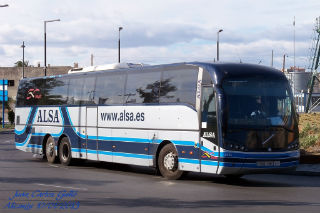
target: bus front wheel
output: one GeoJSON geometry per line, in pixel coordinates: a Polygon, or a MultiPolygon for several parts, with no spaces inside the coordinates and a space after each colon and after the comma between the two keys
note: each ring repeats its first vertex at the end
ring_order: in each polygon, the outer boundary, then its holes
{"type": "Polygon", "coordinates": [[[48,162],[51,163],[55,163],[56,159],[55,144],[53,137],[49,136],[46,142],[46,157],[48,162]]]}
{"type": "Polygon", "coordinates": [[[181,171],[179,170],[178,159],[178,155],[176,150],[173,144],[166,144],[161,150],[159,154],[158,161],[158,167],[160,172],[162,176],[168,179],[175,180],[173,179],[178,179],[183,175],[183,171],[181,171]]]}
{"type": "Polygon", "coordinates": [[[62,138],[59,148],[59,157],[61,164],[66,166],[70,165],[72,157],[71,154],[71,146],[69,141],[67,137],[63,137],[65,138],[62,138]]]}

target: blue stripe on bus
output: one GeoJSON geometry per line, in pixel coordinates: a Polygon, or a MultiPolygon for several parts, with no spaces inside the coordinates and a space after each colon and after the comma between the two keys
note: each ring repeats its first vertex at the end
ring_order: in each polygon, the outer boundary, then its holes
{"type": "Polygon", "coordinates": [[[15,142],[16,146],[21,147],[19,146],[24,146],[29,140],[31,136],[31,134],[28,134],[28,135],[24,142],[20,143],[15,142]]]}
{"type": "MultiPolygon", "coordinates": [[[[80,148],[71,148],[71,151],[74,152],[80,152],[81,153],[82,152],[80,148]]],[[[82,151],[85,152],[85,151],[86,150],[82,151]]]]}
{"type": "MultiPolygon", "coordinates": [[[[64,131],[64,120],[63,115],[61,109],[61,107],[59,107],[60,114],[62,119],[62,124],[61,128],[62,128],[60,132],[55,134],[56,133],[51,133],[49,134],[53,137],[60,137],[64,131]]],[[[48,134],[49,133],[32,133],[32,136],[44,136],[48,134]]]]}
{"type": "Polygon", "coordinates": [[[101,136],[99,136],[95,138],[98,138],[98,140],[112,141],[116,141],[131,142],[147,143],[151,143],[154,141],[151,139],[138,138],[134,138],[118,137],[111,137],[101,136]]]}
{"type": "MultiPolygon", "coordinates": [[[[66,107],[67,116],[68,116],[70,124],[75,133],[83,139],[85,139],[88,137],[88,139],[104,140],[111,141],[122,141],[131,142],[150,143],[160,143],[164,140],[158,139],[154,140],[150,139],[140,138],[134,138],[118,137],[114,137],[98,136],[87,136],[82,134],[78,131],[77,131],[72,122],[68,108],[66,107]]],[[[172,140],[170,141],[176,145],[194,146],[196,142],[192,141],[184,141],[172,140]]]]}
{"type": "Polygon", "coordinates": [[[179,163],[186,163],[195,164],[199,164],[199,159],[194,159],[182,158],[178,158],[179,163]]]}
{"type": "Polygon", "coordinates": [[[205,165],[214,166],[218,166],[218,161],[211,161],[205,160],[201,160],[201,164],[205,165]]]}
{"type": "Polygon", "coordinates": [[[211,151],[210,149],[203,146],[201,146],[201,150],[205,152],[208,152],[212,155],[213,152],[213,156],[218,157],[216,156],[220,156],[219,155],[218,151],[215,151],[215,153],[212,149],[211,151]]]}
{"type": "Polygon", "coordinates": [[[27,118],[26,123],[23,129],[21,130],[20,131],[15,129],[15,134],[20,135],[24,133],[28,125],[29,120],[31,115],[32,109],[31,107],[27,118]]]}
{"type": "Polygon", "coordinates": [[[225,167],[242,168],[263,168],[261,169],[268,168],[283,168],[293,166],[299,165],[298,164],[299,161],[293,161],[291,162],[280,163],[280,166],[257,166],[256,163],[227,163],[221,162],[220,161],[219,166],[225,167]]]}
{"type": "Polygon", "coordinates": [[[98,153],[98,154],[105,155],[113,155],[113,152],[111,151],[103,151],[99,150],[98,153]]]}
{"type": "Polygon", "coordinates": [[[148,155],[136,154],[129,153],[113,152],[113,156],[128,157],[136,158],[147,159],[152,159],[152,156],[148,155]]]}
{"type": "Polygon", "coordinates": [[[83,139],[86,139],[86,135],[83,135],[79,132],[78,132],[74,126],[72,121],[70,115],[68,108],[69,107],[65,107],[65,108],[69,121],[70,124],[75,133],[83,139]]]}
{"type": "MultiPolygon", "coordinates": [[[[30,139],[31,134],[27,134],[25,141],[21,143],[16,142],[16,146],[23,146],[27,143],[28,139],[29,137],[30,139]]],[[[30,129],[32,129],[33,124],[37,113],[38,111],[38,107],[36,107],[33,117],[33,118],[30,124],[30,129]]],[[[32,107],[31,110],[32,112],[32,107]]],[[[17,137],[16,135],[15,137],[17,137]]]]}
{"type": "Polygon", "coordinates": [[[32,148],[37,148],[41,149],[42,147],[42,145],[32,144],[28,144],[27,147],[32,148]]]}
{"type": "Polygon", "coordinates": [[[253,159],[260,158],[282,158],[295,157],[299,156],[299,152],[297,151],[293,152],[277,153],[264,154],[256,153],[247,153],[231,152],[225,151],[227,152],[220,152],[220,157],[237,158],[255,158],[253,159]]]}
{"type": "Polygon", "coordinates": [[[74,148],[70,149],[74,152],[79,152],[84,154],[87,153],[91,154],[108,155],[124,157],[136,158],[143,159],[152,159],[153,156],[152,155],[134,154],[130,153],[114,152],[109,151],[93,150],[83,150],[76,148],[74,148]]]}

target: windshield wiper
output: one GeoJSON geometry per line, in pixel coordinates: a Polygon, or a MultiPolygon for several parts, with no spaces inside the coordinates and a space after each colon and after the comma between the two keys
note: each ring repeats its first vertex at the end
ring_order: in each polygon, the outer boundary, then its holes
{"type": "Polygon", "coordinates": [[[240,129],[246,130],[250,130],[263,131],[267,131],[273,128],[280,128],[285,129],[285,130],[290,132],[294,132],[294,131],[284,126],[278,125],[274,125],[270,126],[265,126],[260,128],[254,127],[250,128],[252,127],[231,127],[230,130],[233,131],[242,130],[240,129]]]}
{"type": "Polygon", "coordinates": [[[281,128],[285,129],[285,130],[290,132],[294,132],[294,130],[288,128],[288,127],[280,125],[273,125],[268,127],[269,129],[274,128],[281,128]]]}

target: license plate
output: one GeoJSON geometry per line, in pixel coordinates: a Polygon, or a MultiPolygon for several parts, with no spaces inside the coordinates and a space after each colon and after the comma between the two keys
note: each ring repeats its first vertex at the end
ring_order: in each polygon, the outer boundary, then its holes
{"type": "Polygon", "coordinates": [[[257,166],[265,167],[266,166],[273,167],[280,166],[280,161],[260,161],[256,162],[257,166]]]}

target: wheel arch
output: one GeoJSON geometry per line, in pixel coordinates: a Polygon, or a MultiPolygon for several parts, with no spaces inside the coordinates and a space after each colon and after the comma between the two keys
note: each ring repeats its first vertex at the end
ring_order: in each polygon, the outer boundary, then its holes
{"type": "Polygon", "coordinates": [[[164,140],[158,145],[157,150],[155,154],[154,161],[154,166],[158,171],[158,162],[159,154],[163,147],[167,145],[168,144],[172,144],[175,148],[177,151],[177,146],[176,148],[175,144],[168,140],[164,140]]]}

